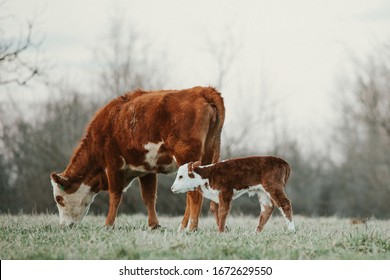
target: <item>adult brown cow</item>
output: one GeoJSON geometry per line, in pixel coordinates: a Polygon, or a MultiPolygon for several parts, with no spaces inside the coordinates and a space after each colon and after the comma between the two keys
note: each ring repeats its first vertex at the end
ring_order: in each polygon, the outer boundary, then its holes
{"type": "MultiPolygon", "coordinates": [[[[146,206],[148,214],[148,226],[153,229],[159,226],[155,207],[156,199],[157,182],[156,173],[171,173],[176,171],[179,166],[191,161],[199,160],[205,164],[218,161],[220,154],[220,140],[225,114],[225,110],[223,100],[219,92],[209,87],[195,87],[190,89],[180,90],[153,91],[147,92],[139,90],[126,94],[115,99],[99,110],[88,126],[86,132],[79,145],[75,150],[70,162],[65,171],[59,174],[51,173],[51,179],[54,197],[60,214],[60,223],[68,225],[82,220],[87,213],[96,194],[101,191],[109,191],[109,210],[105,224],[109,227],[114,225],[123,190],[134,178],[138,177],[140,181],[142,198],[146,206]]],[[[202,202],[202,197],[200,193],[195,191],[187,194],[187,203],[185,213],[181,225],[181,229],[186,229],[190,218],[189,230],[197,229],[202,202]]]]}

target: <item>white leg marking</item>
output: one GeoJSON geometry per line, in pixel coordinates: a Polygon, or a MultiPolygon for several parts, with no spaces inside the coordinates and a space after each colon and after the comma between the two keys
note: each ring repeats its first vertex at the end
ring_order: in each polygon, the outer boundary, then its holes
{"type": "Polygon", "coordinates": [[[270,197],[268,193],[264,191],[259,191],[258,193],[258,197],[261,208],[261,211],[264,211],[266,206],[272,207],[272,203],[270,197]]]}
{"type": "Polygon", "coordinates": [[[293,221],[289,222],[291,221],[286,222],[288,223],[288,230],[291,231],[295,231],[295,226],[293,221]]]}
{"type": "Polygon", "coordinates": [[[293,221],[292,220],[290,221],[286,216],[282,208],[280,206],[279,209],[286,221],[287,225],[289,231],[295,231],[295,226],[293,221]]]}

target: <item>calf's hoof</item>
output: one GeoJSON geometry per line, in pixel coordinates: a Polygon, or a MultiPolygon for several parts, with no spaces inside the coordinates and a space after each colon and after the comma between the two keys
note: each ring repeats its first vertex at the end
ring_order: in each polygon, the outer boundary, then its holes
{"type": "Polygon", "coordinates": [[[256,229],[256,233],[261,233],[262,232],[264,227],[262,226],[258,226],[256,229]]]}
{"type": "Polygon", "coordinates": [[[296,229],[295,228],[294,221],[293,223],[292,221],[288,223],[287,229],[291,232],[295,232],[296,229]]]}

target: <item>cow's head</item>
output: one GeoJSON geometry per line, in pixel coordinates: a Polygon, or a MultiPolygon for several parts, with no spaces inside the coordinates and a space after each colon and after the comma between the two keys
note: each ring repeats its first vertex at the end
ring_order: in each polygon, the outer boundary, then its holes
{"type": "Polygon", "coordinates": [[[195,172],[194,173],[194,169],[200,166],[202,164],[198,161],[194,163],[192,162],[185,164],[179,167],[176,178],[171,188],[171,190],[175,193],[183,193],[185,192],[194,190],[201,185],[204,184],[204,180],[200,175],[195,172]]]}
{"type": "Polygon", "coordinates": [[[61,174],[51,173],[51,182],[53,189],[53,195],[57,205],[59,211],[60,221],[60,225],[70,225],[82,221],[82,220],[88,212],[89,208],[93,201],[96,194],[96,192],[91,191],[91,187],[79,182],[72,182],[67,178],[60,175],[61,174]]]}

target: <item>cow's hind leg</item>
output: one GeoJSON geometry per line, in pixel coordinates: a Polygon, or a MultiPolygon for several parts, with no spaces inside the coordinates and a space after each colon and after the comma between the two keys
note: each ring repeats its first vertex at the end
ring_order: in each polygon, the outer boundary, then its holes
{"type": "MultiPolygon", "coordinates": [[[[198,191],[190,191],[192,192],[187,192],[187,198],[188,196],[187,202],[189,199],[189,212],[190,210],[189,216],[190,220],[189,227],[189,231],[193,231],[198,229],[198,224],[201,211],[202,208],[203,198],[202,194],[198,191]]],[[[183,225],[184,220],[183,218],[182,227],[183,225]]]]}
{"type": "MultiPolygon", "coordinates": [[[[201,211],[203,201],[203,197],[199,191],[192,191],[187,193],[186,208],[184,216],[181,223],[180,230],[183,230],[187,228],[189,221],[189,231],[197,230],[199,218],[201,211]]],[[[201,160],[201,142],[194,139],[186,141],[182,140],[181,142],[177,143],[173,150],[176,152],[175,156],[177,164],[180,166],[189,162],[201,160]]]]}
{"type": "Polygon", "coordinates": [[[186,200],[186,206],[185,213],[184,213],[182,221],[178,229],[178,232],[185,230],[188,224],[190,216],[190,202],[188,194],[187,193],[186,200]]]}
{"type": "Polygon", "coordinates": [[[259,223],[256,229],[257,232],[261,232],[269,219],[274,209],[274,206],[271,199],[268,194],[262,191],[258,193],[259,205],[260,203],[261,210],[259,219],[259,223]]]}
{"type": "Polygon", "coordinates": [[[180,225],[178,229],[178,231],[182,231],[187,229],[187,226],[189,231],[192,231],[197,230],[199,217],[201,211],[203,198],[201,194],[197,191],[193,191],[191,192],[187,192],[186,203],[186,207],[184,215],[180,225]]]}
{"type": "Polygon", "coordinates": [[[155,229],[159,227],[160,227],[159,224],[156,211],[156,202],[157,182],[157,178],[156,174],[152,173],[149,173],[139,178],[140,182],[141,191],[141,195],[147,209],[148,217],[148,225],[150,229],[155,229]]]}

